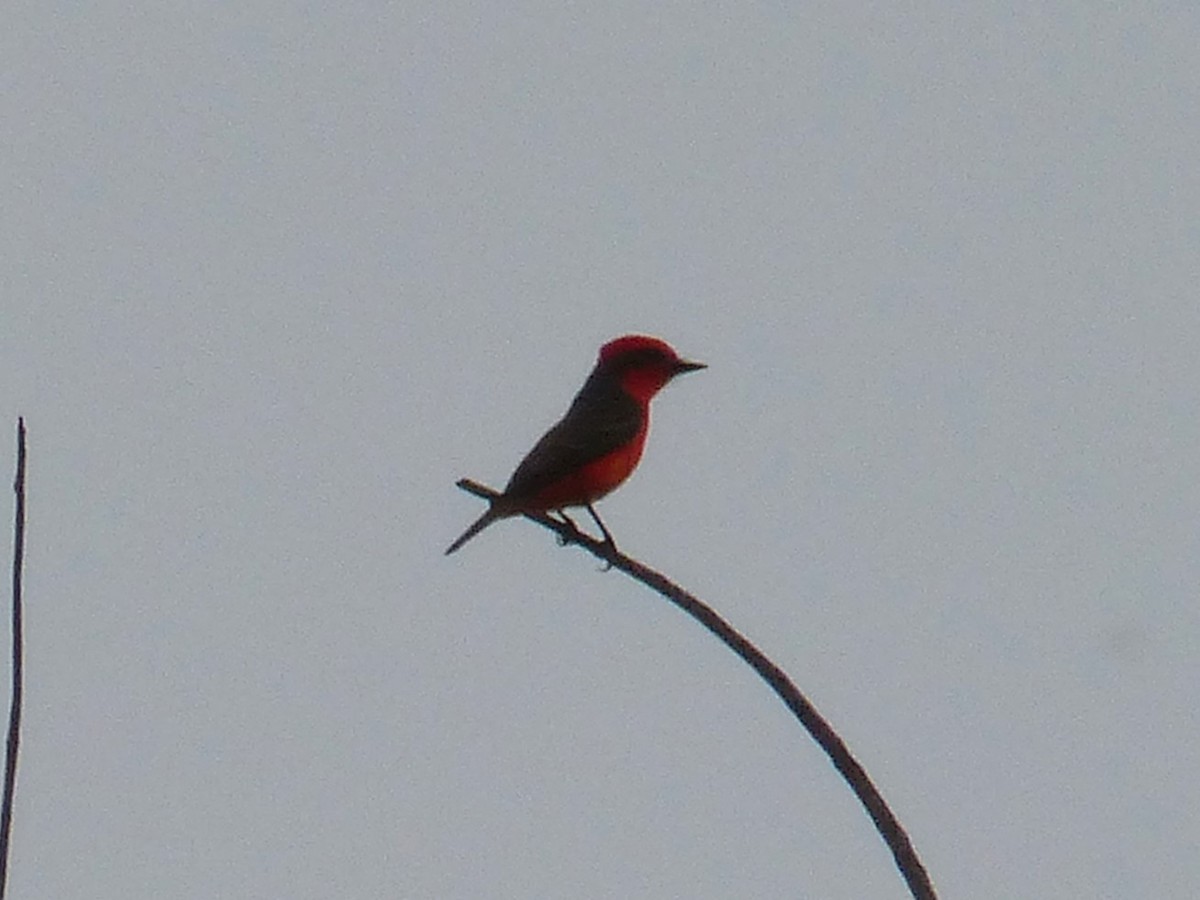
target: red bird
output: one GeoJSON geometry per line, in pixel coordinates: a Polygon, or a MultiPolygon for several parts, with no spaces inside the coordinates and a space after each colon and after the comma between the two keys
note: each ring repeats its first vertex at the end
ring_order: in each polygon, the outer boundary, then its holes
{"type": "Polygon", "coordinates": [[[633,335],[612,340],[601,348],[597,364],[563,418],[542,437],[516,468],[503,493],[491,501],[490,508],[445,551],[448,556],[494,521],[530,512],[558,511],[569,523],[563,508],[585,506],[611,546],[614,541],[592,505],[627,480],[639,462],[648,432],[650,399],[675,376],[707,367],[703,364],[681,359],[669,345],[657,338],[633,335]]]}

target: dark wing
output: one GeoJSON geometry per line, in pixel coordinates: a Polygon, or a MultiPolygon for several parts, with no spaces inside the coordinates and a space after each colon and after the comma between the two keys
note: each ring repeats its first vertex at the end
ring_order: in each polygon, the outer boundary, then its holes
{"type": "Polygon", "coordinates": [[[517,467],[505,489],[505,495],[520,497],[533,495],[585,465],[610,453],[633,439],[643,427],[643,411],[640,405],[622,389],[616,379],[594,372],[574,400],[566,415],[542,437],[517,467]]]}

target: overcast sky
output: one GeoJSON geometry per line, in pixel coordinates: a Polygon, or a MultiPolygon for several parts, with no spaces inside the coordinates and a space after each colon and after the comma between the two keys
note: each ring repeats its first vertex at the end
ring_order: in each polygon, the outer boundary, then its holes
{"type": "MultiPolygon", "coordinates": [[[[30,426],[26,714],[9,888],[12,898],[904,898],[908,893],[865,814],[806,734],[747,666],[662,599],[524,521],[501,522],[449,559],[441,551],[482,509],[453,482],[468,475],[497,486],[570,401],[605,340],[630,331],[656,334],[710,367],[660,394],[641,470],[600,508],[622,548],[698,592],[785,668],[843,736],[895,809],[945,899],[1200,897],[1200,423],[1200,115],[1200,14],[1193,4],[516,3],[7,2],[0,37],[0,424],[30,426]]],[[[0,443],[11,473],[15,436],[0,443]]]]}

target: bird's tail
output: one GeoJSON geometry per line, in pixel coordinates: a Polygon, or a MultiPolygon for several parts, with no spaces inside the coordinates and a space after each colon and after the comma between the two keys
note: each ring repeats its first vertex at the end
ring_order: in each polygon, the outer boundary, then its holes
{"type": "Polygon", "coordinates": [[[485,512],[457,539],[447,548],[444,555],[450,555],[459,549],[468,541],[489,525],[498,520],[512,514],[498,510],[494,504],[485,512]]]}

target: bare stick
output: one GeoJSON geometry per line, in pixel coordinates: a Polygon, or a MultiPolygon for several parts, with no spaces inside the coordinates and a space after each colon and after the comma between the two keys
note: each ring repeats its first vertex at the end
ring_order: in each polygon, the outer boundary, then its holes
{"type": "MultiPolygon", "coordinates": [[[[562,543],[579,545],[612,567],[619,569],[661,594],[699,622],[746,662],[767,682],[825,752],[861,802],[890,850],[912,896],[918,900],[937,900],[934,888],[905,831],[862,767],[853,757],[842,740],[784,672],[710,607],[660,573],[618,551],[614,545],[593,538],[546,514],[530,513],[527,518],[557,533],[562,543]]],[[[489,501],[499,493],[468,478],[457,482],[458,488],[489,501]]]]}
{"type": "Polygon", "coordinates": [[[5,896],[6,891],[12,816],[19,742],[23,681],[22,575],[24,550],[25,511],[26,431],[23,417],[18,419],[18,451],[16,476],[14,482],[16,501],[12,579],[12,679],[10,712],[7,736],[3,799],[0,808],[0,900],[5,896]]]}

